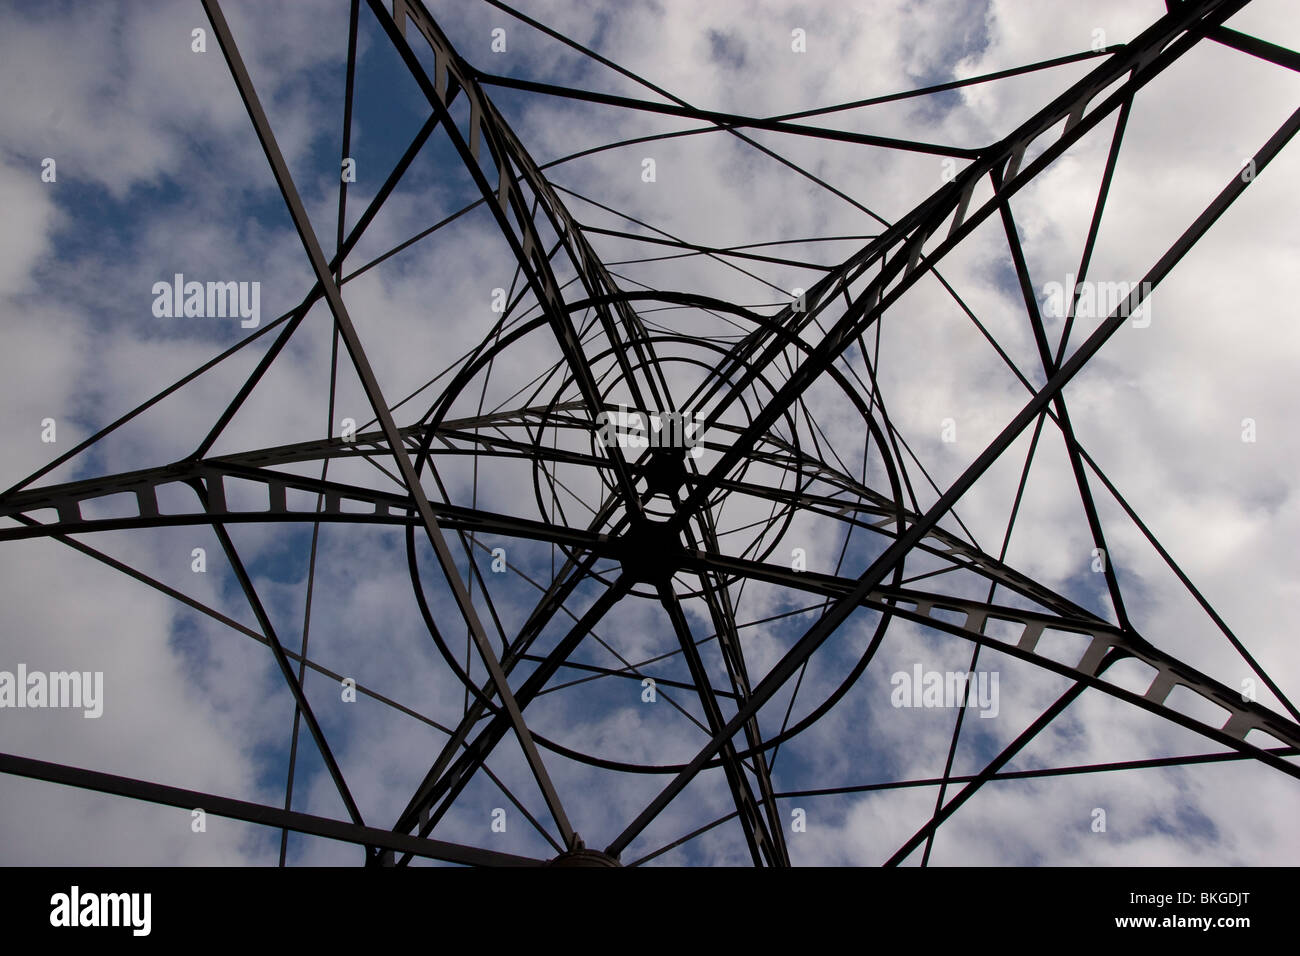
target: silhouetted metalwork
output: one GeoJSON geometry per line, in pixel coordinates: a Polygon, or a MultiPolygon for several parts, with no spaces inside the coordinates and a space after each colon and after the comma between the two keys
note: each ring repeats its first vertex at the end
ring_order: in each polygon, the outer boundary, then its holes
{"type": "MultiPolygon", "coordinates": [[[[924,785],[940,787],[932,819],[900,842],[891,865],[923,846],[926,863],[936,829],[988,781],[1249,759],[1299,778],[1300,714],[1198,592],[1075,438],[1062,390],[1249,184],[1234,176],[1111,314],[1070,351],[1076,286],[1060,343],[1049,342],[1008,201],[1108,116],[1117,124],[1077,276],[1085,277],[1134,96],[1196,44],[1210,39],[1296,71],[1297,54],[1221,26],[1245,0],[1180,2],[1128,44],[911,92],[784,117],[759,118],[699,110],[495,0],[492,5],[630,77],[670,102],[652,102],[485,74],[460,56],[420,0],[368,1],[369,10],[428,100],[429,118],[352,230],[344,236],[345,183],[341,188],[336,253],[328,259],[307,215],[217,0],[202,1],[314,272],[316,282],[302,304],[0,496],[0,541],[49,536],[102,561],[269,647],[297,704],[285,808],[278,809],[15,756],[0,756],[1,771],[357,843],[373,864],[404,864],[416,855],[460,864],[544,863],[433,837],[440,822],[505,737],[517,740],[551,818],[543,823],[492,776],[554,849],[556,865],[612,865],[699,773],[722,771],[735,811],[625,863],[647,861],[718,825],[739,825],[755,865],[790,864],[778,799],[924,785]],[[661,234],[623,232],[580,224],[492,102],[494,86],[695,120],[771,154],[743,132],[752,129],[951,157],[965,164],[953,179],[838,263],[814,264],[822,278],[775,314],[675,289],[627,289],[589,243],[598,234],[646,244],[649,256],[668,252],[732,262],[790,262],[752,247],[719,250],[661,234]],[[394,525],[404,529],[411,582],[430,636],[466,690],[466,708],[400,816],[387,830],[364,822],[302,688],[306,670],[341,679],[276,633],[225,527],[245,521],[394,525]],[[347,257],[422,148],[436,134],[450,141],[519,264],[509,306],[472,353],[453,363],[419,417],[403,425],[368,360],[341,292],[346,283],[393,253],[345,275],[347,257]],[[901,296],[992,215],[1002,222],[1046,380],[1037,388],[998,350],[1026,391],[1024,407],[956,480],[923,508],[914,489],[926,476],[888,418],[867,339],[901,296]],[[912,622],[970,643],[972,672],[982,648],[994,649],[1069,678],[1071,687],[976,775],[952,773],[962,714],[958,712],[944,777],[778,793],[771,766],[780,745],[818,721],[860,678],[894,621],[912,622]],[[1093,495],[1100,481],[1288,712],[1267,709],[1145,640],[1128,621],[1119,577],[1108,563],[1104,578],[1117,623],[1109,622],[975,546],[954,528],[956,502],[1031,425],[1027,472],[1048,419],[1061,432],[1095,547],[1107,550],[1093,495]],[[624,601],[658,601],[690,679],[657,678],[661,687],[698,697],[705,742],[688,763],[651,765],[583,752],[530,727],[528,710],[547,689],[644,678],[652,661],[600,667],[574,655],[611,611],[624,601]],[[211,457],[210,448],[316,303],[325,301],[375,419],[356,435],[211,457]],[[1097,66],[1003,140],[982,149],[962,149],[805,125],[819,114],[1043,70],[1087,59],[1097,66]],[[265,335],[275,342],[193,454],[177,463],[43,487],[38,479],[206,370],[265,335]],[[1223,752],[1016,772],[1005,765],[1089,687],[1198,732],[1226,748],[1223,752]],[[251,629],[91,547],[92,532],[169,525],[213,527],[259,623],[251,629]],[[551,752],[607,772],[660,775],[657,795],[601,851],[585,847],[546,766],[551,752]],[[736,592],[747,582],[764,582],[810,596],[816,619],[767,672],[752,675],[742,639],[736,592]],[[547,544],[561,559],[530,613],[516,633],[504,631],[479,563],[486,536],[547,544]],[[875,627],[866,649],[823,701],[791,724],[792,695],[778,733],[757,718],[853,613],[866,611],[875,627]],[[593,438],[616,393],[632,407],[699,416],[708,465],[679,448],[630,449],[593,438]],[[854,572],[795,570],[771,557],[796,515],[813,515],[872,545],[870,562],[854,572]],[[463,501],[447,493],[437,469],[454,456],[527,463],[532,482],[510,515],[485,509],[463,501]],[[499,357],[532,335],[551,335],[563,360],[519,389],[514,406],[460,415],[499,357]],[[349,814],[346,822],[290,810],[300,722],[305,722],[349,814]],[[816,382],[863,422],[863,460],[850,468],[824,441],[805,399],[816,382]],[[732,323],[737,335],[693,335],[648,322],[647,308],[697,309],[732,323]],[[764,505],[770,516],[742,547],[718,516],[737,501],[764,505]],[[327,479],[336,460],[365,460],[392,480],[392,490],[327,479]],[[1227,711],[1226,721],[1211,725],[1168,704],[1179,685],[1227,711]],[[430,555],[461,617],[438,620],[425,595],[430,555]],[[1039,652],[1044,631],[1077,635],[1084,650],[1072,665],[1039,652]],[[112,518],[84,517],[87,501],[124,492],[135,496],[136,513],[112,518]],[[1155,673],[1142,693],[1107,679],[1111,665],[1130,657],[1155,673]],[[961,569],[988,584],[984,601],[943,590],[946,569],[961,569]],[[685,600],[702,599],[715,632],[699,635],[682,608],[685,600]],[[688,397],[672,387],[669,362],[693,367],[699,384],[688,397]],[[447,640],[459,625],[468,628],[481,678],[447,640]],[[561,466],[602,492],[585,498],[560,485],[561,466]],[[226,490],[236,481],[266,505],[252,510],[232,503],[226,490]],[[160,510],[163,488],[187,490],[190,508],[160,510]],[[565,607],[583,585],[600,591],[579,615],[565,607]],[[937,570],[906,576],[906,561],[919,555],[937,570]],[[700,648],[714,639],[722,668],[708,666],[700,648]],[[1252,730],[1275,739],[1275,748],[1246,740],[1252,730]],[[562,669],[580,676],[569,685],[553,684],[562,669]]],[[[360,4],[352,0],[343,144],[348,156],[360,4]]],[[[1300,127],[1299,110],[1253,156],[1261,172],[1300,127]]],[[[1009,540],[1024,487],[1023,479],[1005,533],[1009,540]]],[[[360,685],[357,691],[410,711],[360,685]]]]}

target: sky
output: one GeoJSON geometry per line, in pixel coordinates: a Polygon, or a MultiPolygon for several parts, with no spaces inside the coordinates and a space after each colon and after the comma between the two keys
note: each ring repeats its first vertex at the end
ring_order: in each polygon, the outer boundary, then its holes
{"type": "MultiPolygon", "coordinates": [[[[0,252],[1,487],[10,488],[189,373],[247,339],[230,357],[30,484],[34,488],[169,464],[194,454],[279,333],[261,331],[304,301],[316,279],[201,3],[17,4],[0,9],[0,252]],[[154,286],[185,281],[259,283],[259,319],[157,315],[154,286]]],[[[715,379],[726,348],[937,190],[958,170],[1104,61],[1098,56],[991,82],[797,120],[833,130],[935,144],[939,154],[714,124],[489,82],[487,94],[622,290],[678,293],[743,305],[746,315],[647,297],[636,301],[675,402],[715,379]],[[650,238],[747,253],[692,256],[650,238]]],[[[1300,651],[1283,623],[1298,599],[1297,392],[1295,148],[1283,149],[1152,294],[1144,320],[1125,323],[1063,391],[1077,441],[1287,699],[1300,696],[1300,651]]],[[[215,531],[202,523],[86,532],[75,539],[226,616],[218,621],[51,537],[4,538],[0,525],[0,670],[103,672],[105,710],[0,709],[0,751],[283,807],[295,704],[215,531]]],[[[519,3],[516,10],[628,71],[623,74],[486,2],[427,2],[428,11],[466,61],[486,75],[763,118],[835,106],[1124,44],[1165,13],[1163,2],[996,1],[519,3]]],[[[397,426],[568,402],[529,421],[460,431],[420,474],[430,501],[584,530],[610,486],[589,411],[542,312],[486,204],[407,244],[480,197],[462,155],[440,125],[346,257],[341,295],[397,426]],[[497,337],[499,290],[505,290],[509,344],[472,372],[463,357],[497,337]],[[492,445],[489,438],[552,447],[546,467],[492,445]]],[[[907,507],[924,513],[1021,409],[1046,379],[1000,217],[995,212],[910,288],[767,435],[740,489],[711,503],[722,554],[857,579],[889,541],[822,508],[773,509],[761,489],[801,489],[856,504],[855,481],[891,497],[888,462],[908,473],[907,507]],[[872,373],[896,442],[883,454],[861,410],[872,373]],[[816,458],[841,476],[808,474],[816,458]]],[[[300,649],[311,581],[307,695],[366,824],[391,828],[464,712],[466,690],[432,639],[413,589],[476,683],[486,676],[423,532],[362,520],[321,522],[314,553],[311,521],[239,521],[227,529],[282,644],[300,649]]],[[[1300,845],[1296,779],[1254,760],[991,781],[937,830],[928,865],[1260,865],[1292,862],[1300,845]]],[[[1139,280],[1295,109],[1300,81],[1284,67],[1202,41],[1138,93],[1127,120],[1088,276],[1100,284],[1139,280]]],[[[688,762],[709,740],[691,678],[664,606],[643,584],[605,613],[572,661],[604,668],[638,663],[660,683],[651,703],[640,680],[562,669],[525,712],[568,816],[589,847],[607,846],[669,781],[667,774],[602,769],[565,754],[657,769],[688,762]]],[[[777,748],[771,778],[778,794],[942,778],[958,708],[894,706],[895,674],[968,671],[972,644],[952,634],[894,616],[872,660],[821,718],[777,748]]],[[[337,248],[349,10],[346,2],[230,3],[224,14],[326,258],[337,248]]],[[[0,780],[0,862],[7,864],[276,864],[280,831],[210,815],[198,833],[191,812],[5,775],[0,780]]],[[[1117,622],[1060,428],[1043,425],[1010,536],[1003,541],[1035,429],[1020,434],[939,525],[1107,623],[1117,622]]],[[[374,430],[374,410],[320,300],[205,452],[217,457],[374,430]]],[[[1113,495],[1088,474],[1131,628],[1157,648],[1236,690],[1255,675],[1113,495]]],[[[429,105],[367,3],[360,8],[344,222],[350,232],[429,115],[429,105]]],[[[878,866],[934,814],[939,787],[928,784],[778,799],[793,863],[878,866]]],[[[1113,112],[1009,201],[1039,306],[1077,271],[1116,123],[1113,112]]],[[[1088,689],[1004,768],[1020,771],[1221,752],[1223,745],[1097,689],[1088,689]]],[[[437,839],[537,858],[554,856],[557,831],[517,742],[508,734],[430,834],[437,839]]],[[[566,555],[542,543],[486,532],[472,545],[449,531],[450,549],[492,639],[517,633],[566,555]]],[[[1072,684],[1052,669],[986,648],[976,670],[997,677],[997,707],[966,712],[951,774],[976,774],[1072,684]]],[[[756,685],[815,620],[822,601],[802,589],[735,579],[728,584],[750,682],[756,685]]],[[[883,618],[859,608],[758,714],[765,737],[812,714],[853,672],[883,618]]],[[[632,863],[735,810],[723,772],[704,770],[623,852],[632,863]]],[[[699,467],[705,471],[821,340],[812,323],[709,429],[699,467]]],[[[345,820],[344,803],[304,725],[297,749],[293,809],[345,820]]],[[[746,865],[751,856],[734,818],[652,858],[653,865],[746,865]]],[[[582,307],[572,313],[605,403],[630,402],[616,347],[582,307]]],[[[916,553],[904,569],[916,588],[985,602],[989,578],[916,553]]],[[[619,576],[618,561],[603,557],[532,648],[543,656],[619,576]]],[[[1293,50],[1300,28],[1284,0],[1254,0],[1226,25],[1293,50]]],[[[372,491],[403,494],[390,454],[331,458],[328,478],[372,491]]],[[[286,844],[291,865],[359,864],[356,845],[294,834],[286,844]]],[[[672,585],[696,640],[716,632],[694,575],[679,572],[672,585]]],[[[266,484],[225,480],[232,508],[267,510],[266,484]]],[[[1182,687],[1168,705],[1219,727],[1225,716],[1182,687]]],[[[194,492],[174,482],[159,489],[163,514],[194,514],[194,492]]],[[[1077,636],[1047,634],[1041,655],[1068,665],[1082,653],[1077,636]]],[[[85,518],[134,516],[133,502],[109,498],[82,504],[85,518]]],[[[552,261],[569,306],[584,296],[563,250],[552,261]]],[[[1151,673],[1127,660],[1111,679],[1141,694],[1151,673]]],[[[716,640],[699,649],[715,687],[728,686],[716,640]]],[[[1080,314],[1067,341],[1067,358],[1105,317],[1080,314]]],[[[321,460],[310,456],[274,468],[319,479],[321,460]]],[[[1034,602],[999,586],[993,603],[1032,611],[1034,602]]],[[[1282,715],[1286,706],[1256,679],[1258,704],[1282,715]]],[[[431,74],[435,58],[408,26],[417,59],[431,74]]],[[[288,507],[310,513],[316,496],[291,489],[288,507]]],[[[461,131],[469,120],[463,96],[449,108],[461,131]]],[[[1054,351],[1065,319],[1043,319],[1054,351]]]]}

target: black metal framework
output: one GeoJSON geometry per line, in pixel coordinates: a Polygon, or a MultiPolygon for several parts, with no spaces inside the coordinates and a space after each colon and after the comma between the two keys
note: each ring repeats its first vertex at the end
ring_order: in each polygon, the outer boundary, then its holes
{"type": "MultiPolygon", "coordinates": [[[[300,305],[0,495],[3,547],[46,536],[99,560],[269,648],[296,703],[283,809],[11,755],[0,755],[0,771],[263,824],[358,844],[371,864],[405,864],[415,857],[481,866],[543,863],[466,842],[438,828],[473,778],[488,776],[548,841],[558,863],[647,862],[718,826],[737,826],[754,865],[790,865],[791,850],[780,800],[913,787],[937,787],[933,816],[884,862],[928,861],[937,830],[988,781],[1249,760],[1300,778],[1300,713],[1166,551],[1074,435],[1063,389],[1253,181],[1236,175],[1134,285],[1131,294],[1081,342],[1070,342],[1080,287],[1076,283],[1060,341],[1050,341],[1012,214],[1011,198],[1102,122],[1114,122],[1113,138],[1077,274],[1086,278],[1128,118],[1142,89],[1199,43],[1211,40],[1293,71],[1298,54],[1222,26],[1247,0],[1185,0],[1127,44],[838,107],[762,119],[698,109],[496,0],[492,6],[632,79],[667,102],[654,102],[487,74],[461,57],[421,0],[352,0],[342,155],[348,156],[359,17],[372,16],[428,100],[429,118],[350,233],[343,231],[347,184],[341,185],[335,255],[326,258],[218,1],[202,2],[316,278],[300,305]],[[710,248],[649,227],[629,232],[581,224],[568,207],[592,201],[555,185],[545,171],[593,150],[537,165],[488,92],[502,88],[675,117],[702,125],[644,140],[722,131],[847,200],[847,196],[748,136],[748,129],[954,158],[961,171],[898,221],[880,225],[842,262],[796,263],[762,247],[710,248]],[[312,525],[312,571],[322,523],[400,527],[416,600],[431,640],[466,691],[460,723],[446,728],[358,682],[357,691],[438,728],[446,739],[397,821],[364,821],[304,688],[308,669],[335,682],[343,677],[308,655],[306,624],[296,649],[276,631],[227,527],[254,521],[312,525]],[[348,256],[416,158],[434,136],[445,137],[475,184],[518,264],[508,306],[475,349],[440,372],[423,413],[401,425],[396,415],[420,394],[395,403],[372,366],[343,294],[345,284],[455,219],[466,209],[349,274],[348,256]],[[942,776],[780,792],[772,769],[782,746],[815,725],[860,680],[886,636],[907,623],[968,643],[972,672],[987,648],[1064,676],[1071,687],[974,775],[953,771],[965,712],[958,709],[942,776]],[[1093,543],[1108,549],[1095,497],[1104,490],[1154,548],[1286,713],[1264,707],[1141,636],[1127,618],[1121,577],[1109,563],[1103,577],[1115,620],[1107,620],[1003,562],[1041,432],[1059,429],[1093,543]],[[929,478],[890,419],[877,378],[882,319],[922,279],[941,281],[1025,389],[1024,406],[951,485],[923,493],[929,478]],[[375,416],[352,440],[337,437],[213,457],[213,445],[318,301],[322,303],[375,416]],[[1086,61],[1096,66],[998,143],[966,149],[816,127],[815,117],[1086,61]],[[265,336],[275,337],[243,387],[190,456],[170,464],[51,486],[36,482],[170,394],[265,336]],[[649,678],[702,736],[690,760],[653,762],[588,752],[529,721],[540,697],[649,678]],[[1223,748],[1218,752],[1013,772],[1005,766],[1090,688],[1197,732],[1223,748]],[[212,527],[259,624],[254,629],[93,548],[94,531],[185,525],[212,527]],[[801,298],[774,311],[673,289],[631,287],[592,246],[600,238],[643,244],[646,257],[705,257],[743,272],[747,263],[793,264],[822,274],[801,298]],[[987,220],[1001,223],[1042,368],[1025,375],[937,271],[944,258],[987,220]],[[596,854],[586,849],[550,769],[561,758],[609,775],[650,775],[654,794],[596,854]],[[1032,438],[999,554],[980,549],[955,514],[958,502],[1032,425],[1032,438]],[[599,414],[617,403],[694,414],[704,423],[702,453],[601,444],[599,414]],[[774,663],[758,669],[744,632],[767,623],[740,613],[743,591],[765,584],[808,597],[806,606],[777,615],[807,622],[774,663]],[[492,596],[503,586],[481,567],[498,539],[550,548],[552,576],[540,582],[512,560],[505,578],[536,593],[521,627],[507,629],[492,596]],[[671,841],[646,842],[646,829],[701,776],[723,778],[734,808],[671,841]],[[674,647],[650,661],[630,661],[596,631],[623,602],[654,605],[674,647]],[[291,810],[300,726],[304,722],[348,811],[346,821],[291,810]],[[871,636],[852,667],[835,676],[833,691],[793,719],[803,676],[851,618],[871,636]],[[478,405],[498,358],[542,338],[558,349],[561,358],[494,410],[478,405]],[[783,558],[790,528],[808,521],[842,543],[834,570],[793,569],[783,558]],[[861,423],[861,458],[846,463],[817,421],[810,395],[827,391],[861,423]],[[518,745],[547,812],[535,816],[488,766],[507,737],[518,745]],[[478,506],[478,469],[490,463],[519,468],[521,505],[510,513],[478,506]],[[709,315],[735,334],[695,334],[648,317],[671,311],[709,315]],[[1226,719],[1210,723],[1171,705],[1178,686],[1223,709],[1226,719]],[[1039,650],[1044,633],[1075,635],[1082,650],[1070,664],[1039,650]],[[1109,675],[1123,659],[1139,661],[1152,675],[1144,691],[1127,689],[1109,675]],[[131,515],[86,517],[88,502],[123,493],[136,496],[131,515]],[[368,462],[375,485],[329,479],[331,462],[368,462]],[[443,474],[468,458],[475,469],[468,499],[443,474]],[[230,500],[231,484],[256,489],[257,509],[230,500]],[[186,490],[190,507],[161,509],[160,493],[186,490]],[[757,530],[734,516],[766,508],[757,530]],[[465,654],[452,649],[448,636],[465,626],[465,654]],[[687,605],[711,622],[705,635],[687,605]]],[[[1256,152],[1258,176],[1300,127],[1299,109],[1256,152]]]]}

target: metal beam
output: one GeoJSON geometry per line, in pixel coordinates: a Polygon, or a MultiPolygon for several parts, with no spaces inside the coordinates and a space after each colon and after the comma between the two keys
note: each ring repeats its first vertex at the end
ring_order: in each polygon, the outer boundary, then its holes
{"type": "Polygon", "coordinates": [[[9,754],[0,754],[0,772],[189,810],[196,808],[223,817],[386,850],[407,853],[431,859],[471,866],[541,866],[545,861],[418,837],[207,793],[9,754]]]}
{"type": "Polygon", "coordinates": [[[295,225],[366,394],[379,421],[397,465],[421,517],[428,538],[454,598],[472,634],[512,724],[527,761],[567,846],[573,844],[573,831],[566,814],[528,730],[514,702],[513,695],[427,499],[375,375],[356,332],[264,112],[217,0],[203,0],[204,6],[295,225]]]}

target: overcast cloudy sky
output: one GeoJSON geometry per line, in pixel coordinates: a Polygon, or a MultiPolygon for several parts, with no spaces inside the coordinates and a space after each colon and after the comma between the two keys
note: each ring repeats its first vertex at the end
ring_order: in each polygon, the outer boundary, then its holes
{"type": "MultiPolygon", "coordinates": [[[[0,352],[0,486],[8,488],[256,330],[234,318],[157,317],[155,282],[259,282],[261,328],[302,303],[316,280],[202,5],[13,3],[0,10],[0,316],[7,342],[0,352]]],[[[1152,295],[1146,322],[1126,324],[1064,391],[1077,440],[1283,693],[1300,697],[1300,648],[1287,624],[1300,596],[1300,461],[1295,189],[1300,163],[1294,145],[1283,150],[1152,295]]],[[[491,85],[488,94],[539,166],[600,145],[677,130],[709,131],[597,152],[547,168],[547,176],[621,286],[709,295],[770,315],[945,183],[944,156],[751,129],[743,138],[694,121],[491,85]],[[680,251],[595,229],[736,249],[778,260],[673,255],[680,251]]],[[[0,669],[103,671],[104,713],[0,708],[0,751],[281,807],[295,705],[267,646],[62,543],[0,539],[0,669]]],[[[911,0],[610,3],[519,0],[517,9],[695,107],[764,118],[832,106],[1126,43],[1166,12],[1162,0],[911,0]]],[[[1300,782],[1252,759],[1209,764],[989,782],[938,831],[930,864],[1288,864],[1300,849],[1300,782]]],[[[464,690],[430,639],[411,588],[405,531],[392,525],[323,523],[310,614],[311,671],[304,685],[367,825],[391,828],[463,713],[464,690]],[[369,692],[345,703],[336,677],[352,677],[369,692]]],[[[961,474],[1031,397],[952,295],[957,293],[1034,388],[1046,380],[999,216],[993,214],[941,263],[913,287],[866,340],[920,512],[961,474]]],[[[1137,281],[1300,105],[1300,77],[1281,67],[1206,40],[1140,91],[1129,116],[1089,274],[1100,282],[1137,281]]],[[[342,295],[390,407],[457,363],[493,330],[493,290],[519,291],[515,257],[483,205],[345,283],[342,295]]],[[[326,256],[335,253],[349,8],[345,1],[228,2],[221,5],[326,256]]],[[[891,674],[968,669],[970,643],[896,618],[867,671],[820,721],[779,748],[772,777],[778,793],[942,777],[957,709],[894,707],[891,674]]],[[[6,775],[0,778],[0,862],[7,864],[275,864],[280,832],[211,816],[197,834],[189,812],[6,775]]],[[[708,741],[694,693],[665,683],[647,704],[640,680],[606,677],[541,695],[526,715],[546,741],[614,762],[684,764],[708,741]]],[[[336,436],[345,417],[372,429],[373,410],[342,348],[330,418],[332,316],[319,301],[209,451],[221,455],[336,436]]],[[[1000,140],[1100,63],[1100,56],[981,85],[805,119],[806,124],[976,151],[1000,140]]],[[[1106,621],[1116,622],[1061,433],[1049,419],[1042,430],[1004,562],[1106,621]]],[[[1160,649],[1237,690],[1253,672],[1100,482],[1089,476],[1132,628],[1160,649]]],[[[33,484],[37,486],[172,463],[193,453],[273,340],[274,330],[33,484]]],[[[428,105],[367,4],[361,3],[345,228],[351,228],[429,115],[428,105]]],[[[430,13],[467,61],[484,72],[663,103],[663,96],[485,3],[426,0],[430,13]]],[[[877,865],[935,813],[936,786],[780,799],[791,859],[798,864],[877,865]]],[[[1113,113],[1016,195],[1011,205],[1038,299],[1077,270],[1116,121],[1113,113]]],[[[1223,745],[1092,689],[1006,766],[1009,771],[1219,752],[1223,745]]],[[[586,529],[602,481],[588,466],[561,465],[538,477],[526,461],[441,455],[430,499],[586,529]]],[[[260,628],[210,526],[84,533],[77,539],[256,631],[260,628]]],[[[802,513],[760,537],[771,503],[736,494],[715,515],[729,555],[753,543],[783,570],[800,548],[810,570],[858,578],[885,542],[834,517],[802,513]]],[[[473,179],[438,128],[344,263],[346,276],[479,198],[473,179]]],[[[1065,676],[988,649],[977,668],[998,676],[996,717],[968,711],[951,773],[975,774],[1072,684],[1065,676]]],[[[251,522],[228,529],[282,642],[295,650],[302,638],[312,525],[251,522]]],[[[603,771],[543,748],[547,769],[587,846],[608,845],[670,777],[603,771]]],[[[563,554],[490,534],[473,553],[494,600],[474,596],[490,632],[517,633],[563,554]],[[489,548],[501,546],[513,570],[493,575],[489,548]]],[[[812,388],[793,432],[804,451],[887,493],[879,450],[864,452],[864,420],[829,379],[812,388]]],[[[730,587],[752,684],[814,623],[814,595],[754,582],[730,587]]],[[[491,779],[476,776],[432,836],[540,858],[556,851],[491,779]]],[[[635,304],[661,343],[674,396],[687,396],[722,355],[694,335],[727,347],[746,323],[648,301],[635,304]]],[[[826,701],[867,647],[880,615],[860,609],[759,716],[768,737],[826,701]]],[[[520,407],[527,385],[562,359],[545,324],[516,341],[448,401],[447,418],[520,407]]],[[[658,600],[632,595],[609,612],[574,660],[607,668],[671,653],[678,642],[658,600]]],[[[997,558],[1033,433],[1030,427],[940,525],[997,558]]],[[[721,769],[705,771],[623,854],[628,863],[734,810],[721,769]]],[[[346,809],[303,727],[292,807],[344,820],[346,809]]],[[[666,864],[747,864],[750,852],[734,819],[655,859],[666,864]]],[[[1300,25],[1286,0],[1254,0],[1227,25],[1290,49],[1300,48],[1300,25]]],[[[516,741],[508,735],[487,765],[553,837],[557,834],[516,741]]],[[[465,654],[465,629],[425,541],[416,536],[422,588],[453,650],[465,654]]],[[[293,836],[290,864],[359,863],[357,846],[293,836]]],[[[397,483],[355,457],[330,463],[330,479],[398,493],[397,483]]],[[[915,586],[985,601],[988,578],[952,570],[915,586]]],[[[782,359],[747,397],[751,413],[791,374],[782,359]]],[[[429,410],[449,376],[394,413],[407,426],[429,410]]],[[[794,473],[770,464],[745,474],[756,485],[791,489],[794,473]]],[[[231,505],[266,508],[265,486],[226,484],[231,505]]],[[[702,600],[681,598],[696,639],[715,631],[702,600]]],[[[856,347],[838,365],[865,397],[867,371],[856,347]]],[[[680,653],[645,671],[662,680],[690,680],[680,653]]],[[[575,401],[578,390],[560,375],[534,401],[575,401]]],[[[590,580],[565,605],[579,617],[605,588],[590,580]]],[[[593,439],[551,429],[543,441],[592,453],[593,439]]],[[[700,648],[716,687],[727,683],[715,641],[700,648]]],[[[615,366],[598,332],[587,346],[598,371],[615,366]]],[[[1182,689],[1169,705],[1202,717],[1204,702],[1182,689]]],[[[537,644],[543,654],[574,620],[561,615],[537,644]]],[[[1079,316],[1066,355],[1102,322],[1079,316]]],[[[1282,715],[1284,705],[1256,680],[1258,703],[1282,715]]],[[[702,463],[714,461],[731,433],[720,426],[702,463]]],[[[536,299],[525,291],[514,315],[536,317],[536,299]]],[[[1044,319],[1054,351],[1065,320],[1044,319]]],[[[283,468],[319,478],[319,460],[283,468]]],[[[1000,587],[994,603],[1032,607],[1000,587]]],[[[908,576],[942,567],[918,558],[908,576]]],[[[453,540],[462,575],[471,556],[453,540]]]]}

